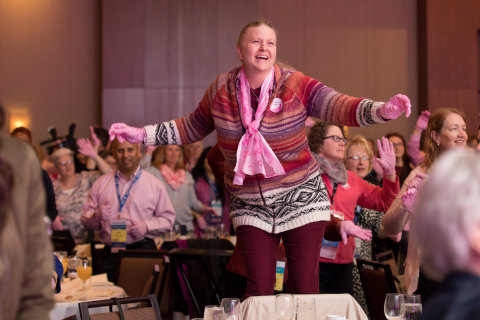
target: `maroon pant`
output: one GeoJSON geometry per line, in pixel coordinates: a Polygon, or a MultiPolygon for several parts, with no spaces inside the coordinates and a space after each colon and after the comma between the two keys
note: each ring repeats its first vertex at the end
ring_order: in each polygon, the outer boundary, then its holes
{"type": "Polygon", "coordinates": [[[278,234],[274,234],[268,233],[258,228],[250,226],[241,226],[236,229],[237,241],[242,249],[246,265],[247,277],[247,287],[245,293],[245,297],[262,295],[272,295],[274,292],[276,261],[279,242],[282,237],[287,260],[288,273],[288,277],[285,291],[294,294],[315,294],[319,292],[319,280],[318,275],[319,253],[325,229],[326,221],[315,222],[278,234]]]}

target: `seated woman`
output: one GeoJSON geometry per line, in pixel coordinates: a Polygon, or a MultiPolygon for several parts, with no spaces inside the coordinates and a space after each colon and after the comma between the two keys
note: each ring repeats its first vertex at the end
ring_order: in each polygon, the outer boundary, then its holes
{"type": "Polygon", "coordinates": [[[428,302],[424,304],[422,320],[439,320],[448,319],[463,320],[478,319],[480,312],[480,253],[480,195],[480,160],[478,155],[466,150],[459,150],[450,151],[440,157],[432,167],[429,176],[420,189],[412,212],[410,238],[411,242],[418,244],[422,257],[422,271],[430,278],[439,281],[443,281],[428,302]]]}
{"type": "Polygon", "coordinates": [[[194,232],[194,221],[195,219],[200,229],[205,229],[206,225],[202,213],[213,213],[213,209],[201,203],[196,197],[193,185],[194,181],[191,175],[185,168],[183,158],[183,151],[182,146],[174,145],[165,145],[157,147],[152,155],[152,166],[146,169],[152,174],[164,183],[171,202],[176,213],[175,224],[186,228],[187,232],[194,232]]]}

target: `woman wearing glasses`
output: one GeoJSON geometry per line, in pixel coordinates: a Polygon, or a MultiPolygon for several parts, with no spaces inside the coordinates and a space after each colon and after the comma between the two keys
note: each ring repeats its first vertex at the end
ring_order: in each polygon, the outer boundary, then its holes
{"type": "MultiPolygon", "coordinates": [[[[355,209],[357,205],[380,211],[386,211],[399,191],[399,182],[395,172],[395,157],[392,144],[385,138],[377,142],[380,156],[378,161],[384,171],[383,188],[370,184],[355,173],[346,169],[344,162],[346,141],[341,127],[321,121],[312,127],[308,137],[310,149],[320,168],[320,174],[326,186],[333,214],[344,217],[343,225],[340,230],[347,230],[354,227],[355,209]]],[[[320,284],[320,293],[348,293],[353,295],[353,286],[352,265],[355,246],[354,238],[350,236],[341,242],[331,242],[324,240],[320,252],[319,276],[320,284]]],[[[371,240],[371,230],[364,230],[364,237],[358,237],[363,240],[371,240]]],[[[363,161],[365,154],[357,154],[358,160],[363,161]]],[[[365,172],[368,172],[369,167],[365,165],[365,172]]]]}

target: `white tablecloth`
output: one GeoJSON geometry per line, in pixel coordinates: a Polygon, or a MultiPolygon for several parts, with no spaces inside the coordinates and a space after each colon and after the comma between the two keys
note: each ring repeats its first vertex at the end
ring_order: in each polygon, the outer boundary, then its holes
{"type": "MultiPolygon", "coordinates": [[[[360,306],[350,294],[320,294],[318,295],[295,295],[295,300],[302,297],[314,297],[315,299],[317,320],[325,320],[328,315],[338,315],[345,316],[349,320],[369,320],[360,306]]],[[[242,302],[240,307],[241,315],[241,319],[276,319],[275,310],[275,296],[257,296],[255,297],[251,297],[242,302]]]]}
{"type": "MultiPolygon", "coordinates": [[[[72,300],[74,301],[62,302],[56,302],[54,307],[50,313],[50,320],[60,320],[68,316],[77,315],[77,319],[80,319],[79,308],[79,303],[86,300],[72,300]]],[[[87,301],[102,300],[114,297],[118,298],[125,297],[125,291],[120,287],[112,285],[105,286],[93,287],[89,288],[88,295],[92,297],[87,301]],[[103,292],[102,293],[106,290],[111,290],[111,295],[107,297],[93,297],[95,289],[103,292]]],[[[92,314],[108,312],[110,308],[106,307],[91,309],[90,313],[92,314]]]]}

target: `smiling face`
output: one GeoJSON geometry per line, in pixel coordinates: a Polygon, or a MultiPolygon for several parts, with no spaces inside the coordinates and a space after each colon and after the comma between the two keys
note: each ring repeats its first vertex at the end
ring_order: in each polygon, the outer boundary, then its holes
{"type": "Polygon", "coordinates": [[[75,174],[75,167],[72,156],[68,155],[63,155],[58,158],[58,159],[55,164],[57,171],[62,178],[64,178],[72,176],[75,174]]]}
{"type": "Polygon", "coordinates": [[[445,119],[444,123],[440,131],[432,131],[431,137],[438,146],[440,151],[444,151],[459,147],[465,147],[468,137],[466,131],[466,126],[465,122],[462,117],[458,114],[454,113],[450,113],[445,119]]]}
{"type": "Polygon", "coordinates": [[[249,27],[241,37],[238,45],[237,46],[237,54],[247,74],[266,74],[270,71],[276,60],[276,34],[274,30],[266,25],[249,27]]]}
{"type": "Polygon", "coordinates": [[[180,158],[180,154],[182,151],[180,146],[176,145],[167,145],[165,149],[165,162],[168,166],[172,167],[176,166],[180,158]]]}
{"type": "Polygon", "coordinates": [[[132,174],[137,168],[140,161],[140,152],[138,144],[132,144],[126,141],[121,143],[116,140],[113,141],[116,142],[112,144],[112,154],[118,166],[120,172],[126,175],[132,174]]]}
{"type": "Polygon", "coordinates": [[[325,138],[328,137],[337,136],[341,138],[344,138],[343,134],[341,129],[335,125],[330,125],[327,129],[323,141],[323,145],[321,146],[318,154],[326,159],[332,163],[337,163],[342,161],[344,157],[345,148],[345,144],[341,139],[339,142],[335,142],[333,138],[325,138]]]}
{"type": "Polygon", "coordinates": [[[347,169],[356,173],[359,177],[363,178],[369,173],[370,167],[370,163],[371,159],[370,159],[365,146],[357,145],[353,145],[347,150],[346,162],[345,164],[347,169]]]}

